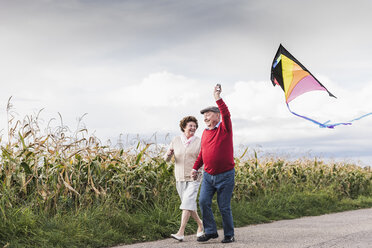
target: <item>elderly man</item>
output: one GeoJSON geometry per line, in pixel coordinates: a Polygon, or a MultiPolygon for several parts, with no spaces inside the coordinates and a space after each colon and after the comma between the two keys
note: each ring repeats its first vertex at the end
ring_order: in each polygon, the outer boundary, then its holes
{"type": "Polygon", "coordinates": [[[209,107],[201,110],[207,127],[203,132],[201,140],[201,150],[193,167],[192,176],[196,180],[199,168],[204,164],[204,173],[200,192],[199,203],[202,215],[204,230],[205,234],[196,240],[202,242],[208,241],[209,239],[218,237],[217,228],[211,207],[213,195],[217,192],[217,200],[223,223],[224,235],[223,243],[227,243],[234,242],[234,230],[233,219],[231,209],[231,199],[234,186],[235,166],[233,155],[233,140],[232,127],[229,110],[220,96],[221,92],[221,86],[217,84],[214,90],[214,96],[218,107],[209,107]]]}

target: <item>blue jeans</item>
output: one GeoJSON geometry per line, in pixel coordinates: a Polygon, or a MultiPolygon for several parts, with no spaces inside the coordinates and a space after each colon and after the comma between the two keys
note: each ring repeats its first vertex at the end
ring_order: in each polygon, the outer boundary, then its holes
{"type": "Polygon", "coordinates": [[[219,209],[222,217],[224,233],[225,236],[234,236],[234,227],[232,214],[231,207],[231,199],[234,186],[235,169],[219,174],[215,175],[211,175],[206,172],[203,173],[203,178],[200,193],[199,199],[199,203],[202,215],[204,230],[205,234],[210,234],[217,233],[217,228],[211,206],[212,204],[212,199],[216,191],[217,193],[217,200],[219,209]]]}

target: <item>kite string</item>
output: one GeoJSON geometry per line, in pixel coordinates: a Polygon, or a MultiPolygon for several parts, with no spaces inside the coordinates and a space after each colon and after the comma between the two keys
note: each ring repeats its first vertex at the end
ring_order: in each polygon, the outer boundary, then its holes
{"type": "Polygon", "coordinates": [[[367,116],[372,115],[372,111],[371,113],[366,114],[354,119],[348,122],[351,122],[359,120],[367,116]]]}
{"type": "Polygon", "coordinates": [[[292,111],[289,106],[288,103],[286,103],[288,110],[293,114],[297,116],[312,122],[320,126],[325,127],[324,124],[321,123],[308,117],[300,115],[292,111]]]}
{"type": "MultiPolygon", "coordinates": [[[[332,128],[332,130],[335,126],[342,125],[350,125],[352,124],[351,122],[343,123],[326,124],[330,122],[331,121],[324,122],[326,123],[321,123],[308,117],[300,115],[292,111],[289,106],[288,103],[286,103],[288,110],[293,114],[297,116],[312,122],[318,125],[319,125],[320,128],[332,128]]],[[[370,113],[366,115],[372,114],[372,113],[370,113]]],[[[361,117],[362,118],[366,116],[361,117]]]]}

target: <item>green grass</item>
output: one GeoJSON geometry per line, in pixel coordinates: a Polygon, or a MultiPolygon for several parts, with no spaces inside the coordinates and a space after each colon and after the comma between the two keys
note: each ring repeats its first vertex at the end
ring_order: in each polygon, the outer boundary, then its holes
{"type": "MultiPolygon", "coordinates": [[[[7,247],[107,247],[119,244],[127,244],[167,238],[178,229],[180,217],[179,200],[174,196],[167,201],[148,205],[144,204],[133,212],[129,212],[114,204],[100,205],[76,211],[61,212],[51,216],[41,212],[33,211],[27,207],[18,208],[6,210],[7,220],[0,223],[1,245],[7,247]]],[[[270,194],[251,200],[233,201],[232,206],[235,226],[240,227],[245,225],[263,223],[283,219],[291,219],[306,216],[320,215],[333,212],[363,208],[372,207],[372,197],[361,196],[355,199],[347,198],[340,199],[329,192],[300,192],[283,190],[274,194],[270,194]]],[[[187,235],[195,233],[197,227],[195,222],[191,220],[186,230],[187,235]]],[[[212,205],[219,228],[221,228],[221,220],[215,200],[212,205]]]]}
{"type": "Polygon", "coordinates": [[[276,220],[291,219],[306,216],[314,216],[341,211],[372,207],[372,197],[366,197],[362,196],[356,199],[337,199],[337,197],[332,197],[327,193],[317,192],[319,193],[297,192],[290,196],[287,194],[279,194],[270,196],[250,202],[232,202],[234,221],[237,227],[249,224],[255,224],[268,222],[276,220]]]}

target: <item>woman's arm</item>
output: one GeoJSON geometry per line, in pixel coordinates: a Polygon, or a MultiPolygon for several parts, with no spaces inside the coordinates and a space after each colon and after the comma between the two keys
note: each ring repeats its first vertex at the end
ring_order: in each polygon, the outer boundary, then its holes
{"type": "Polygon", "coordinates": [[[166,162],[169,162],[174,154],[173,141],[170,144],[168,149],[167,150],[167,151],[163,157],[166,162]]]}

